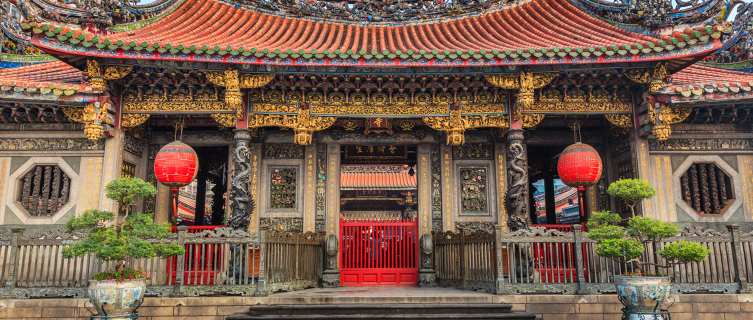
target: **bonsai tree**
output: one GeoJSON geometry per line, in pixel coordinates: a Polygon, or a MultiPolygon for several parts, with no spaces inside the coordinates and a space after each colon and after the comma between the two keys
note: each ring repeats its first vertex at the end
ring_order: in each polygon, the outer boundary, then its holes
{"type": "Polygon", "coordinates": [[[678,264],[704,261],[709,254],[709,250],[697,242],[681,241],[666,244],[663,249],[656,253],[665,259],[665,264],[645,262],[641,259],[646,244],[654,244],[666,238],[674,237],[679,233],[679,229],[673,224],[645,217],[634,217],[629,220],[627,227],[622,227],[615,225],[622,220],[620,216],[607,211],[594,212],[587,225],[589,229],[587,236],[591,239],[599,242],[595,252],[600,256],[612,259],[621,263],[635,263],[636,267],[635,271],[639,276],[643,274],[643,266],[653,265],[662,268],[670,268],[678,264]]]}
{"type": "Polygon", "coordinates": [[[83,232],[88,235],[74,244],[63,249],[63,258],[70,258],[86,255],[92,255],[101,260],[114,262],[112,270],[95,275],[94,280],[115,279],[123,279],[132,276],[136,278],[149,278],[146,273],[133,270],[121,269],[133,258],[138,258],[168,257],[182,254],[185,250],[176,243],[154,243],[144,240],[150,238],[163,239],[169,236],[171,227],[169,223],[158,224],[154,223],[152,217],[146,214],[130,214],[131,208],[136,201],[137,197],[148,197],[156,194],[156,189],[151,185],[138,178],[119,178],[108,183],[105,188],[107,197],[118,202],[121,207],[125,209],[126,215],[118,222],[115,213],[93,209],[85,211],[82,215],[69,219],[66,224],[66,231],[71,232],[83,232]]]}
{"type": "Polygon", "coordinates": [[[635,206],[643,200],[651,198],[656,194],[656,190],[645,180],[641,179],[622,179],[611,183],[607,191],[608,194],[615,197],[619,197],[624,203],[630,207],[632,215],[632,217],[635,217],[635,206]]]}

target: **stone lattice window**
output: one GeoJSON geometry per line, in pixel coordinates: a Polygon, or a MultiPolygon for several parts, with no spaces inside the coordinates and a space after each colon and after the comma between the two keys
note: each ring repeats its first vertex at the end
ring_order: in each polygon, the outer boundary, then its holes
{"type": "Polygon", "coordinates": [[[487,168],[460,168],[461,206],[461,212],[474,214],[475,213],[488,213],[487,188],[487,168]]]}
{"type": "Polygon", "coordinates": [[[726,172],[713,163],[693,163],[680,178],[681,185],[682,199],[699,214],[723,214],[726,210],[734,201],[734,195],[733,188],[730,177],[726,172]]]}
{"type": "Polygon", "coordinates": [[[57,165],[37,165],[22,176],[22,186],[21,195],[19,200],[23,208],[26,209],[31,216],[52,216],[69,201],[69,195],[71,180],[57,165]]]}
{"type": "Polygon", "coordinates": [[[272,167],[270,176],[270,208],[275,209],[296,209],[296,190],[297,168],[278,168],[272,167]]]}

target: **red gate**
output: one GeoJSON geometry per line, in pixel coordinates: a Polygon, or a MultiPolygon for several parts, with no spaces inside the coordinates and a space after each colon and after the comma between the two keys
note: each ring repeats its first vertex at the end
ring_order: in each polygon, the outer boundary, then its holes
{"type": "Polygon", "coordinates": [[[347,219],[341,218],[341,241],[340,248],[342,248],[341,266],[341,286],[407,286],[418,285],[418,276],[417,219],[347,219]]]}

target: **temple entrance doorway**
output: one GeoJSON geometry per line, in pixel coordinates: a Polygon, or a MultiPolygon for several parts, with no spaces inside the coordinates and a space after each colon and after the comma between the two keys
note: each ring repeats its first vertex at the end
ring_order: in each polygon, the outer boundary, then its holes
{"type": "Polygon", "coordinates": [[[199,158],[199,171],[195,179],[188,185],[180,188],[178,201],[177,216],[172,217],[175,225],[198,226],[222,226],[224,222],[227,201],[229,148],[225,146],[198,146],[193,147],[199,158]]]}
{"type": "Polygon", "coordinates": [[[528,146],[528,151],[529,158],[530,204],[530,217],[533,224],[552,226],[557,225],[568,226],[586,221],[581,218],[577,189],[566,185],[560,180],[557,168],[558,156],[568,145],[546,146],[528,146]]]}
{"type": "Polygon", "coordinates": [[[394,146],[386,145],[364,146],[343,146],[340,173],[340,210],[341,286],[413,286],[418,284],[418,248],[417,185],[415,159],[416,146],[394,146]]]}

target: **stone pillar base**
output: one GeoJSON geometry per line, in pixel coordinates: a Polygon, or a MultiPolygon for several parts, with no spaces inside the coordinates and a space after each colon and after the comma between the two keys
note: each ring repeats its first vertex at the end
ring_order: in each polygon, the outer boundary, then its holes
{"type": "Polygon", "coordinates": [[[322,287],[327,288],[338,288],[340,285],[340,274],[339,270],[328,270],[323,273],[322,283],[322,287]]]}
{"type": "Polygon", "coordinates": [[[436,272],[430,269],[422,269],[420,270],[419,271],[419,287],[435,287],[436,277],[436,272]]]}

